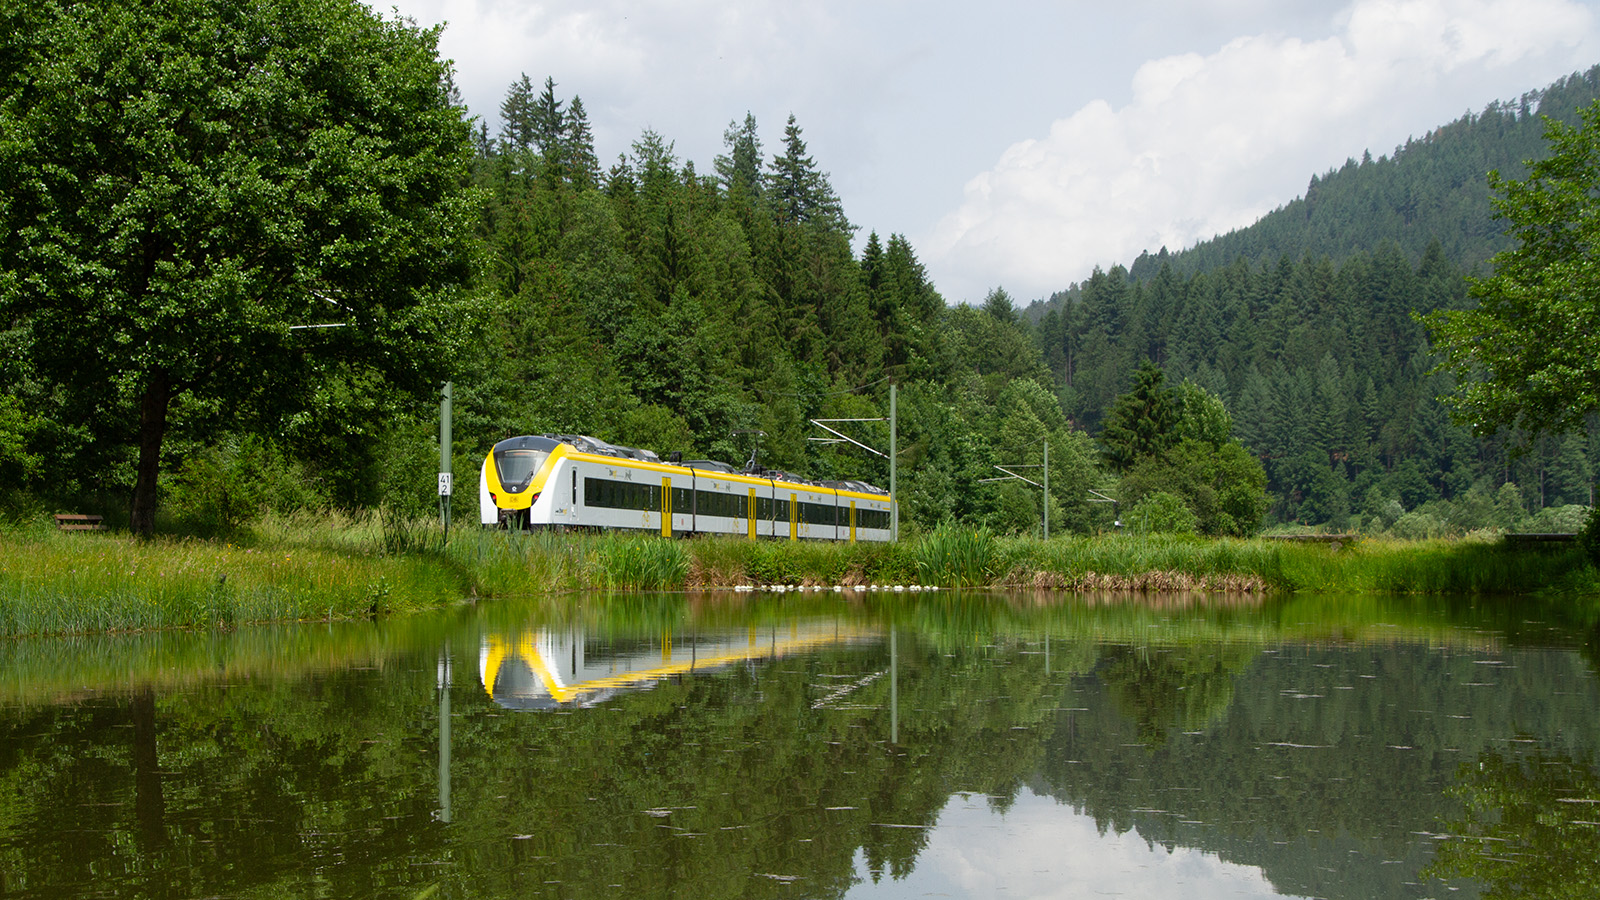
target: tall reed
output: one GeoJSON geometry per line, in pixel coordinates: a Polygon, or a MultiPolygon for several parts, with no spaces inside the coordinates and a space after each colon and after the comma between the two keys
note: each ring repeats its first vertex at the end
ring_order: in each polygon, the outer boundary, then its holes
{"type": "Polygon", "coordinates": [[[950,586],[969,586],[987,584],[997,572],[1001,557],[995,536],[985,527],[973,529],[944,525],[916,540],[913,550],[917,574],[923,583],[950,586]]]}
{"type": "Polygon", "coordinates": [[[599,576],[605,588],[643,590],[675,590],[683,588],[689,568],[689,553],[683,542],[651,537],[624,535],[607,535],[594,540],[592,548],[599,576]]]}
{"type": "Polygon", "coordinates": [[[1039,590],[1247,593],[1510,594],[1595,592],[1600,574],[1578,548],[1525,549],[1481,541],[1362,541],[1344,548],[1272,541],[1141,535],[1004,539],[983,528],[943,527],[895,545],[718,538],[676,541],[646,535],[523,533],[461,527],[446,539],[432,520],[404,521],[380,514],[266,517],[231,542],[178,539],[137,540],[122,534],[64,534],[38,527],[0,529],[0,635],[139,630],[185,626],[228,627],[248,622],[359,618],[448,603],[463,597],[551,594],[587,589],[672,590],[752,584],[845,585],[920,583],[945,587],[1006,586],[1039,590]]]}

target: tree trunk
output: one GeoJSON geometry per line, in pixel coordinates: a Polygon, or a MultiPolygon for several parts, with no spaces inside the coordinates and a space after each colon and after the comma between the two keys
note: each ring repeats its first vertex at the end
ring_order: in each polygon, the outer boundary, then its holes
{"type": "Polygon", "coordinates": [[[131,704],[133,724],[133,759],[135,779],[135,816],[141,838],[147,851],[156,849],[165,844],[164,796],[159,763],[154,695],[151,686],[144,686],[134,693],[131,704]]]}
{"type": "Polygon", "coordinates": [[[161,446],[164,436],[171,396],[168,374],[161,368],[151,373],[145,387],[140,406],[139,461],[130,517],[132,529],[141,537],[149,537],[154,531],[161,446]]]}

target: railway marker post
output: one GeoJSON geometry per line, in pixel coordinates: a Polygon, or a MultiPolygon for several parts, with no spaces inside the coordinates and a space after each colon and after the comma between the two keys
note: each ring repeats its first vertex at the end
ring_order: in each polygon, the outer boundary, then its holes
{"type": "Polygon", "coordinates": [[[444,539],[448,541],[451,513],[451,498],[453,491],[452,452],[452,415],[453,387],[452,382],[446,381],[443,387],[440,409],[440,432],[439,436],[440,464],[438,479],[438,487],[441,521],[444,539]]]}

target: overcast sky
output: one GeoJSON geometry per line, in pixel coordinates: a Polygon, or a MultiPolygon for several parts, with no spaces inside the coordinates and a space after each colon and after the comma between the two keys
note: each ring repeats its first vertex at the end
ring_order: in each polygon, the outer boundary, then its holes
{"type": "Polygon", "coordinates": [[[977,301],[998,285],[1023,305],[1145,250],[1176,249],[1250,222],[1304,192],[1308,179],[1370,149],[1375,156],[1450,120],[1600,62],[1600,0],[1155,0],[959,3],[856,0],[398,0],[393,7],[423,24],[447,23],[441,52],[454,61],[468,106],[498,132],[498,108],[509,84],[524,72],[537,83],[553,76],[560,98],[583,97],[603,163],[610,164],[648,127],[674,143],[678,156],[709,174],[729,122],[754,113],[769,159],[792,112],[860,234],[905,234],[948,301],[977,301]]]}
{"type": "Polygon", "coordinates": [[[1187,900],[1233,900],[1281,897],[1259,868],[1223,861],[1214,854],[1184,846],[1167,849],[1132,830],[1119,834],[1114,829],[1102,830],[1093,817],[1023,787],[1004,814],[996,813],[982,795],[953,795],[941,811],[911,872],[898,879],[885,876],[873,883],[863,854],[857,853],[857,884],[845,894],[845,900],[918,900],[929,897],[970,898],[1005,897],[1069,900],[1087,897],[1181,897],[1187,900]]]}

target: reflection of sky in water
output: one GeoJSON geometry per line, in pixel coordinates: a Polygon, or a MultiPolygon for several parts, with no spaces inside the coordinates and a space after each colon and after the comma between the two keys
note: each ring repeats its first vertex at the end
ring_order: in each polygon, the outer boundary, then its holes
{"type": "Polygon", "coordinates": [[[1257,868],[1225,862],[1214,855],[1180,846],[1173,851],[1149,843],[1135,830],[1119,835],[1109,830],[1102,836],[1091,817],[1074,812],[1070,807],[1022,788],[1010,809],[1002,815],[992,810],[983,796],[954,795],[942,810],[912,873],[897,882],[886,871],[875,885],[863,858],[858,852],[856,874],[862,880],[847,893],[845,898],[887,898],[966,897],[1069,898],[1092,897],[1160,898],[1180,896],[1188,900],[1280,896],[1257,868]]]}

